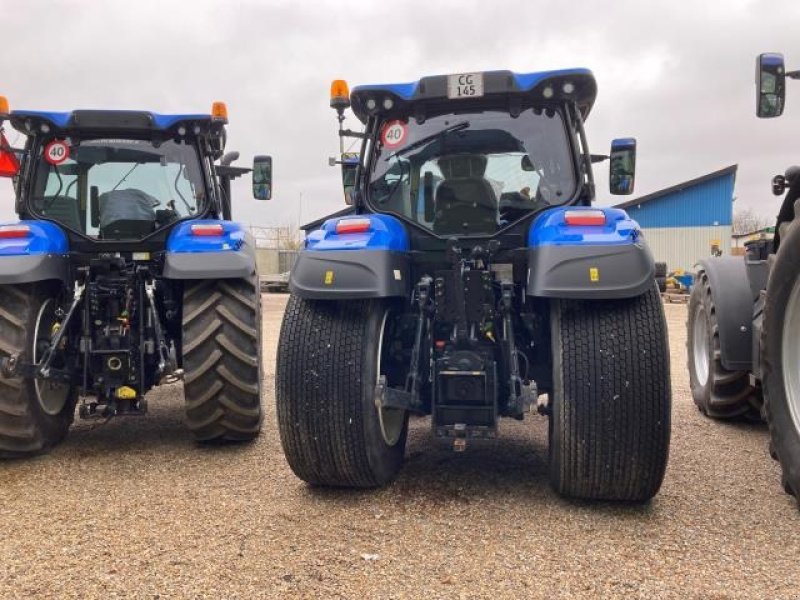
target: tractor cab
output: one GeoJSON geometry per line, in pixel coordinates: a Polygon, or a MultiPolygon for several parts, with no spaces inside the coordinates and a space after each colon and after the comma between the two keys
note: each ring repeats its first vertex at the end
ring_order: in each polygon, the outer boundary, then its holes
{"type": "MultiPolygon", "coordinates": [[[[566,205],[588,205],[595,198],[591,162],[609,157],[588,155],[583,126],[596,97],[596,85],[592,73],[584,68],[531,74],[518,74],[506,71],[427,77],[413,83],[359,86],[348,96],[345,82],[333,82],[331,103],[343,121],[343,110],[349,106],[366,128],[362,134],[340,129],[341,136],[356,135],[363,138],[361,161],[350,196],[358,211],[389,214],[411,225],[416,234],[450,238],[494,236],[548,208],[566,205]]],[[[612,159],[614,193],[632,194],[635,140],[617,140],[612,159]]]]}
{"type": "Polygon", "coordinates": [[[17,211],[22,219],[50,221],[59,226],[69,239],[82,246],[148,240],[163,245],[166,230],[181,220],[223,216],[230,219],[229,180],[249,171],[230,166],[231,158],[219,165],[213,163],[223,157],[227,111],[224,103],[215,103],[211,114],[166,115],[147,112],[78,110],[71,112],[14,111],[5,115],[12,127],[26,137],[24,148],[4,150],[17,158],[17,171],[14,175],[17,195],[17,211]]]}

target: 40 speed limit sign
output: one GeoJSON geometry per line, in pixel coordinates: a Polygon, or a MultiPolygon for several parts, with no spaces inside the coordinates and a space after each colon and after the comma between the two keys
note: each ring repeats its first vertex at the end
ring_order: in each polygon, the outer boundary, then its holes
{"type": "Polygon", "coordinates": [[[53,140],[45,146],[44,153],[44,157],[47,162],[52,165],[59,165],[66,161],[69,157],[69,147],[65,140],[53,140]]]}

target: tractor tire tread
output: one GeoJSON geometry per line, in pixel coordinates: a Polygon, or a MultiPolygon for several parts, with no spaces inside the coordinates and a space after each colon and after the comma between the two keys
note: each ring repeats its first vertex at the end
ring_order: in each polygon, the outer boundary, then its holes
{"type": "Polygon", "coordinates": [[[188,427],[198,441],[207,442],[252,440],[260,433],[263,417],[261,402],[261,317],[260,294],[255,278],[214,281],[200,281],[186,282],[184,291],[183,348],[184,386],[186,421],[188,427]]]}

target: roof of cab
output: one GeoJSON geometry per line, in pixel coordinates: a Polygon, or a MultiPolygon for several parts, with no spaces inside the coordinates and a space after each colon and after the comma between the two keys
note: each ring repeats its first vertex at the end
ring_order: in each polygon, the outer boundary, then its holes
{"type": "MultiPolygon", "coordinates": [[[[596,96],[597,88],[593,73],[588,69],[580,68],[528,73],[515,73],[507,70],[482,72],[484,95],[479,101],[491,100],[503,95],[509,96],[520,95],[546,103],[556,103],[573,100],[578,106],[584,119],[588,116],[596,96]],[[567,83],[572,83],[574,87],[573,92],[565,93],[562,86],[567,83]],[[551,87],[552,96],[543,95],[544,89],[551,87]]],[[[366,101],[371,97],[376,99],[377,110],[380,114],[409,110],[409,105],[417,103],[444,102],[448,101],[448,75],[437,75],[423,78],[415,82],[356,86],[352,91],[351,100],[354,113],[364,123],[371,112],[366,106],[366,101]],[[396,104],[392,110],[382,110],[382,100],[390,95],[396,104]]],[[[468,99],[476,103],[480,99],[468,99]]]]}
{"type": "Polygon", "coordinates": [[[15,110],[10,113],[9,117],[13,126],[24,133],[28,133],[24,123],[31,119],[36,121],[45,122],[58,129],[144,129],[153,131],[167,130],[182,122],[213,121],[212,116],[208,114],[162,114],[145,111],[101,110],[77,110],[69,112],[15,110]]]}

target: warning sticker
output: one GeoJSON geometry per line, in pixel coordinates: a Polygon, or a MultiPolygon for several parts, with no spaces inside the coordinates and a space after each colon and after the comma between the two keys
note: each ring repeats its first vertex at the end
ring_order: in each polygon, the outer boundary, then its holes
{"type": "Polygon", "coordinates": [[[381,134],[381,140],[384,146],[388,148],[394,148],[400,146],[405,142],[407,135],[407,125],[403,122],[399,120],[394,120],[386,123],[383,127],[381,134]]]}
{"type": "Polygon", "coordinates": [[[46,161],[52,165],[59,165],[64,162],[69,158],[69,146],[64,140],[53,140],[44,148],[44,156],[46,161]]]}

